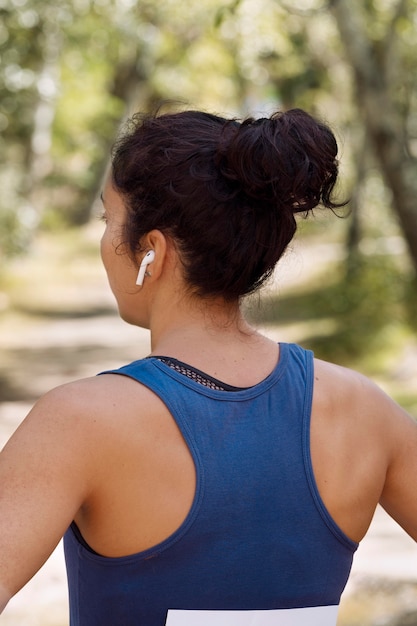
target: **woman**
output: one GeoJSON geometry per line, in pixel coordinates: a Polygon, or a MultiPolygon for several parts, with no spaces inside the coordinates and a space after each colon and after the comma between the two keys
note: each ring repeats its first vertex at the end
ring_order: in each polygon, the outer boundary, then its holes
{"type": "Polygon", "coordinates": [[[123,320],[151,330],[151,355],[119,370],[59,387],[40,399],[0,456],[0,581],[4,603],[36,572],[64,534],[72,626],[276,625],[335,625],[339,601],[357,545],[365,534],[378,502],[417,540],[417,427],[414,421],[367,379],[352,371],[316,359],[298,345],[276,344],[247,324],[239,307],[242,297],[258,288],[272,271],[296,231],[295,213],[307,213],[319,204],[334,209],[332,193],[337,177],[337,146],[331,130],[302,111],[294,110],[265,119],[239,122],[193,111],[134,119],[115,147],[111,173],[102,195],[106,228],[101,244],[102,259],[123,320]]]}

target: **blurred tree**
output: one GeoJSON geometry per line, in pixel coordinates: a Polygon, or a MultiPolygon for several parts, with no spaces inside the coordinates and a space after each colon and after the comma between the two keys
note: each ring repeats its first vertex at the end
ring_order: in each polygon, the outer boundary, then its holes
{"type": "Polygon", "coordinates": [[[91,215],[91,206],[107,164],[110,145],[123,117],[137,109],[150,110],[163,100],[171,99],[198,102],[199,106],[231,108],[235,103],[236,68],[232,53],[218,38],[213,26],[218,5],[217,0],[205,0],[197,4],[189,0],[179,4],[173,0],[165,0],[157,5],[150,0],[57,0],[53,6],[45,0],[0,0],[0,128],[1,136],[0,177],[6,179],[10,188],[8,197],[0,199],[0,221],[3,225],[3,251],[10,252],[12,224],[16,235],[16,242],[40,220],[51,225],[62,223],[83,224],[91,215]]]}
{"type": "Polygon", "coordinates": [[[417,160],[415,131],[417,118],[416,101],[417,75],[415,70],[416,46],[415,26],[417,15],[417,6],[413,0],[393,0],[386,2],[350,0],[331,0],[330,6],[337,23],[354,78],[357,107],[371,144],[375,157],[379,164],[387,185],[392,193],[392,203],[398,217],[414,266],[417,272],[417,160]]]}
{"type": "Polygon", "coordinates": [[[0,196],[0,250],[3,254],[12,253],[24,246],[27,240],[27,233],[37,221],[37,217],[29,201],[34,160],[32,156],[36,146],[35,135],[40,139],[41,112],[41,102],[46,90],[47,80],[38,82],[47,64],[43,57],[43,28],[41,14],[22,3],[19,11],[13,2],[5,0],[0,3],[0,149],[0,180],[3,192],[0,196]],[[36,132],[32,140],[32,134],[36,128],[36,132]]]}

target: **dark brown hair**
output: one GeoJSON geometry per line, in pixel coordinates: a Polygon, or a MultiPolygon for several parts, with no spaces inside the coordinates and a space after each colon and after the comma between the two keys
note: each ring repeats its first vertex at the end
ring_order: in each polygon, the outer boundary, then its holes
{"type": "Polygon", "coordinates": [[[112,157],[112,177],[114,187],[124,198],[128,214],[125,230],[125,239],[132,256],[139,252],[141,238],[152,229],[159,229],[175,240],[185,272],[185,277],[193,291],[202,296],[221,296],[227,300],[232,300],[252,292],[268,278],[296,232],[295,213],[306,214],[319,204],[331,209],[340,206],[331,199],[338,172],[337,144],[331,129],[300,109],[294,109],[257,120],[250,118],[240,122],[197,111],[190,111],[152,116],[135,115],[128,123],[124,132],[115,144],[112,157]]]}

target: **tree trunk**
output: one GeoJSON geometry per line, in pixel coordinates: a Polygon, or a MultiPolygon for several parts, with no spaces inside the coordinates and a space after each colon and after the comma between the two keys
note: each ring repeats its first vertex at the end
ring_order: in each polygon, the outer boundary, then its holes
{"type": "Polygon", "coordinates": [[[367,163],[369,155],[368,142],[368,136],[365,128],[355,139],[354,146],[355,176],[353,189],[350,195],[349,210],[350,208],[350,224],[346,244],[347,251],[346,266],[346,276],[348,279],[352,276],[356,269],[359,256],[359,246],[361,238],[361,224],[360,217],[361,199],[367,174],[367,163]]]}
{"type": "Polygon", "coordinates": [[[390,68],[395,67],[395,48],[393,44],[395,20],[399,17],[406,4],[404,0],[399,1],[386,41],[390,51],[381,56],[378,46],[369,39],[365,29],[363,8],[358,0],[332,0],[330,6],[337,23],[343,45],[354,74],[359,112],[366,127],[374,153],[379,163],[387,185],[392,193],[392,204],[398,218],[417,274],[417,160],[409,155],[405,130],[405,122],[395,97],[395,86],[392,82],[392,72],[390,68]]]}

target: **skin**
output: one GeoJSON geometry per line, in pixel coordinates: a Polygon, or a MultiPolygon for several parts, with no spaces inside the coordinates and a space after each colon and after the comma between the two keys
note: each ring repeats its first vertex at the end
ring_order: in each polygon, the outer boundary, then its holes
{"type": "MultiPolygon", "coordinates": [[[[131,379],[113,374],[80,380],[57,388],[40,399],[0,454],[0,607],[34,575],[51,553],[73,519],[92,548],[104,556],[117,557],[142,551],[166,538],[181,524],[192,504],[195,487],[195,470],[188,448],[164,404],[151,391],[131,379]]],[[[312,413],[311,448],[315,478],[322,498],[334,520],[351,539],[359,542],[366,532],[378,502],[417,541],[417,424],[397,405],[365,377],[358,373],[315,359],[315,381],[312,413]]],[[[141,243],[143,252],[134,263],[118,246],[125,215],[123,200],[108,182],[104,191],[106,229],[101,242],[102,259],[123,320],[150,329],[152,353],[176,357],[229,384],[243,387],[257,384],[273,370],[279,358],[279,347],[245,323],[237,304],[230,305],[218,300],[203,301],[193,296],[183,279],[180,262],[174,243],[158,230],[151,231],[141,243]],[[138,264],[149,248],[156,252],[142,287],[135,286],[138,264]]]]}

